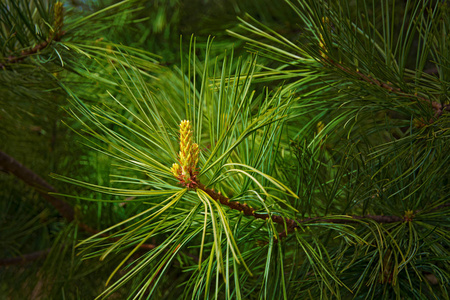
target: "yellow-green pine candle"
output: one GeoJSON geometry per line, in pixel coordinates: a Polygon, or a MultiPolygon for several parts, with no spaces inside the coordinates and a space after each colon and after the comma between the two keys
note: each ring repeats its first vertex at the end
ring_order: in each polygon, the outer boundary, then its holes
{"type": "Polygon", "coordinates": [[[54,22],[55,32],[57,32],[62,29],[63,23],[63,17],[64,19],[63,12],[63,6],[62,2],[59,1],[55,3],[54,10],[54,18],[55,16],[54,22]]]}
{"type": "Polygon", "coordinates": [[[176,163],[175,162],[172,166],[171,170],[174,176],[178,178],[180,169],[180,166],[176,163]]]}
{"type": "Polygon", "coordinates": [[[199,150],[198,144],[194,143],[192,136],[193,134],[191,125],[188,120],[183,120],[180,125],[180,150],[178,156],[179,160],[179,164],[173,164],[171,170],[174,176],[178,178],[183,183],[187,185],[185,186],[195,185],[196,166],[198,162],[199,150]]]}
{"type": "Polygon", "coordinates": [[[194,143],[192,146],[192,161],[191,166],[192,164],[192,170],[195,171],[196,166],[198,162],[199,150],[198,144],[194,143]]]}
{"type": "Polygon", "coordinates": [[[181,167],[181,174],[184,180],[188,182],[190,181],[190,161],[192,146],[192,136],[191,125],[188,120],[183,120],[180,125],[180,151],[179,156],[181,167]]]}

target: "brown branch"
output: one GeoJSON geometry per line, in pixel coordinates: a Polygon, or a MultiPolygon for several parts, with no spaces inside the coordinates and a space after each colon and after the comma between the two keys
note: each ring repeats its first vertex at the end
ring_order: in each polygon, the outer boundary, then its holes
{"type": "MultiPolygon", "coordinates": [[[[364,81],[370,84],[378,86],[384,89],[397,94],[403,96],[413,99],[417,99],[423,102],[429,103],[434,111],[434,117],[437,119],[442,115],[443,111],[450,111],[450,104],[442,104],[436,101],[433,101],[424,97],[410,94],[404,91],[397,87],[393,86],[389,83],[382,82],[377,79],[364,74],[358,70],[354,71],[349,69],[334,61],[330,59],[329,62],[336,67],[346,73],[355,76],[364,81]]],[[[430,119],[430,123],[434,122],[430,119]]]]}
{"type": "Polygon", "coordinates": [[[22,61],[27,58],[27,57],[37,53],[42,50],[44,49],[54,41],[60,41],[62,36],[65,34],[65,31],[60,31],[49,37],[46,41],[44,41],[37,45],[27,50],[22,51],[20,55],[18,56],[12,56],[12,55],[6,58],[6,62],[0,63],[0,69],[4,68],[8,65],[17,63],[22,61]]]}
{"type": "MultiPolygon", "coordinates": [[[[395,216],[375,215],[353,216],[346,216],[349,218],[337,218],[315,217],[295,220],[275,215],[262,214],[256,213],[256,209],[251,207],[246,204],[242,204],[236,201],[231,201],[220,193],[206,187],[206,186],[199,182],[197,187],[207,193],[214,200],[232,209],[240,211],[247,216],[252,216],[257,219],[267,220],[270,217],[273,222],[287,227],[287,229],[279,234],[279,238],[282,239],[297,228],[299,228],[300,224],[307,223],[316,223],[321,222],[328,223],[343,224],[356,223],[362,220],[372,220],[378,223],[383,224],[410,221],[412,217],[404,216],[395,216]]],[[[432,209],[431,211],[436,211],[450,206],[450,203],[446,203],[432,209]]],[[[414,215],[422,211],[420,210],[416,210],[414,215]]]]}
{"type": "Polygon", "coordinates": [[[200,181],[197,186],[197,187],[205,192],[213,199],[219,202],[223,205],[230,207],[232,209],[237,210],[243,212],[247,216],[252,216],[257,219],[267,220],[270,216],[273,222],[280,224],[285,224],[289,227],[292,227],[296,225],[295,220],[284,218],[280,216],[276,215],[272,215],[256,213],[256,209],[251,207],[246,204],[242,204],[236,201],[232,201],[230,202],[228,198],[224,196],[219,192],[217,192],[212,189],[206,188],[200,181]]]}
{"type": "Polygon", "coordinates": [[[0,267],[4,266],[15,265],[25,264],[29,262],[44,258],[50,253],[51,249],[52,248],[48,248],[43,250],[34,252],[27,254],[15,257],[3,259],[0,260],[0,267]]]}
{"type": "MultiPolygon", "coordinates": [[[[19,178],[27,184],[31,186],[49,202],[59,213],[63,217],[70,222],[74,220],[75,213],[72,206],[64,201],[47,193],[51,192],[56,193],[55,188],[48,183],[42,178],[31,170],[24,166],[12,157],[1,151],[0,152],[0,168],[4,169],[19,178]]],[[[96,234],[101,231],[92,228],[86,224],[78,222],[78,227],[87,233],[96,234]]],[[[139,248],[150,250],[156,247],[154,244],[143,244],[139,248]]],[[[103,234],[101,235],[106,237],[109,235],[103,234]]],[[[110,240],[116,240],[118,239],[112,238],[110,240]]]]}
{"type": "Polygon", "coordinates": [[[64,10],[62,1],[57,1],[54,5],[54,17],[53,28],[51,29],[49,37],[44,41],[37,45],[27,50],[21,52],[20,56],[9,56],[4,63],[0,63],[0,68],[2,69],[6,67],[6,65],[11,64],[17,63],[23,60],[29,56],[35,54],[44,49],[54,41],[60,41],[62,36],[65,35],[66,32],[62,30],[64,23],[64,10]]]}
{"type": "Polygon", "coordinates": [[[374,215],[367,215],[363,216],[346,216],[349,218],[344,218],[340,219],[332,218],[316,217],[301,219],[296,220],[296,224],[293,226],[287,228],[287,231],[285,230],[280,233],[279,236],[280,239],[285,237],[299,227],[299,224],[308,223],[324,223],[343,224],[358,223],[359,220],[372,220],[380,224],[386,224],[399,222],[403,222],[406,220],[405,217],[394,216],[374,215]]]}
{"type": "Polygon", "coordinates": [[[73,207],[62,200],[48,194],[48,192],[56,192],[55,188],[49,184],[42,178],[38,175],[23,165],[12,157],[1,151],[0,152],[0,166],[14,175],[19,178],[27,184],[35,188],[37,192],[41,194],[60,214],[62,216],[70,222],[74,219],[74,212],[73,207]]]}
{"type": "MultiPolygon", "coordinates": [[[[279,237],[284,238],[288,233],[294,231],[301,223],[324,222],[340,224],[345,224],[358,222],[358,220],[370,219],[378,223],[388,223],[403,222],[409,220],[405,217],[369,215],[361,216],[351,216],[347,219],[338,219],[319,217],[300,219],[296,220],[282,217],[278,215],[259,214],[256,209],[251,207],[246,204],[242,204],[236,201],[231,201],[220,193],[208,188],[199,181],[196,187],[207,193],[214,200],[232,209],[240,211],[247,216],[251,216],[257,219],[266,220],[270,217],[273,222],[287,227],[287,232],[280,232],[279,237]]],[[[0,152],[0,168],[8,171],[24,181],[27,184],[35,188],[67,221],[74,221],[74,210],[69,204],[60,199],[48,194],[48,192],[56,192],[55,188],[49,184],[43,179],[32,171],[21,164],[12,157],[1,151],[0,152]]],[[[83,223],[79,222],[78,227],[87,233],[96,234],[100,232],[83,223]]],[[[5,259],[0,262],[5,261],[6,265],[22,263],[22,257],[29,257],[25,255],[20,257],[5,259]]],[[[25,258],[25,261],[36,259],[40,256],[46,255],[41,251],[29,254],[30,259],[25,258]]],[[[153,244],[144,244],[139,247],[148,250],[154,249],[157,246],[153,244]]],[[[436,211],[450,206],[450,203],[446,203],[431,210],[436,211]]],[[[110,240],[115,241],[119,239],[111,237],[110,240]]],[[[108,234],[102,234],[103,237],[108,237],[108,234]]],[[[415,214],[421,212],[416,210],[415,214]]]]}

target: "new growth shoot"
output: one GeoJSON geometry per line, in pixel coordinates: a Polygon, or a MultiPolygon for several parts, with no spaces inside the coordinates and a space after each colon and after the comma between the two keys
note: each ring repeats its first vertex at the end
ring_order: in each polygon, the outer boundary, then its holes
{"type": "Polygon", "coordinates": [[[173,163],[171,170],[174,176],[178,179],[180,184],[189,188],[195,188],[198,184],[196,176],[198,174],[196,166],[197,166],[199,153],[199,148],[197,143],[193,143],[192,134],[192,128],[189,120],[183,120],[180,125],[180,150],[178,155],[178,159],[179,163],[173,163]]]}

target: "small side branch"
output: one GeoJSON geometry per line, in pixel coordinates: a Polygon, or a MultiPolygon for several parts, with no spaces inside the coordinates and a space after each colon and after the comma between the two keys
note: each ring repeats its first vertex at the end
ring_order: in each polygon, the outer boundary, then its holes
{"type": "MultiPolygon", "coordinates": [[[[285,237],[291,232],[292,232],[302,224],[309,223],[327,223],[344,224],[357,223],[362,220],[371,220],[377,223],[382,224],[411,221],[412,217],[407,215],[403,216],[368,215],[360,216],[348,216],[348,218],[335,218],[315,217],[296,220],[282,217],[277,215],[270,215],[256,213],[256,209],[251,207],[246,204],[242,204],[238,202],[231,201],[220,193],[213,190],[200,183],[198,183],[197,187],[207,193],[214,200],[232,209],[240,211],[247,216],[251,216],[257,219],[267,220],[269,218],[275,223],[280,224],[287,227],[287,229],[279,234],[279,238],[281,239],[285,237]]],[[[446,203],[433,209],[432,211],[437,211],[450,206],[450,203],[446,203]]],[[[419,210],[413,214],[419,213],[419,210]]]]}
{"type": "Polygon", "coordinates": [[[4,68],[8,65],[17,63],[34,54],[35,54],[44,49],[54,41],[60,41],[62,36],[66,33],[62,29],[64,21],[64,17],[63,6],[62,2],[59,1],[54,4],[54,21],[53,28],[55,28],[51,30],[50,36],[46,40],[27,50],[22,51],[19,56],[11,56],[7,57],[6,61],[0,63],[0,69],[4,68]]]}
{"type": "Polygon", "coordinates": [[[2,69],[6,67],[6,66],[10,64],[14,64],[22,61],[29,56],[30,56],[39,52],[48,46],[53,41],[59,41],[62,36],[63,36],[65,32],[62,32],[52,37],[41,43],[25,51],[22,51],[20,56],[11,56],[7,57],[6,61],[2,63],[0,63],[0,68],[2,69]]]}
{"type": "Polygon", "coordinates": [[[48,248],[43,250],[34,252],[27,254],[11,258],[1,259],[0,262],[0,267],[14,265],[19,265],[34,261],[40,259],[44,258],[50,253],[51,249],[52,248],[48,248]]]}
{"type": "Polygon", "coordinates": [[[72,206],[62,200],[48,194],[48,192],[56,192],[55,188],[48,183],[42,178],[38,175],[23,165],[12,157],[1,151],[0,152],[0,166],[7,171],[19,178],[27,184],[35,188],[37,192],[41,194],[64,218],[70,222],[74,219],[74,211],[72,206]]]}
{"type": "MultiPolygon", "coordinates": [[[[251,216],[257,219],[268,220],[269,216],[268,214],[262,214],[256,213],[256,209],[251,207],[246,204],[242,204],[236,201],[228,201],[230,200],[219,192],[217,192],[212,189],[206,188],[203,184],[199,182],[197,187],[205,192],[213,199],[217,201],[223,205],[230,207],[229,208],[243,212],[243,214],[247,216],[251,216]]],[[[289,227],[292,227],[296,225],[296,221],[291,219],[285,218],[280,217],[282,216],[274,215],[270,216],[273,222],[280,224],[285,224],[289,227]]]]}
{"type": "MultiPolygon", "coordinates": [[[[370,84],[378,86],[390,92],[406,97],[410,98],[413,100],[417,99],[418,100],[425,103],[429,103],[434,111],[434,116],[437,120],[442,115],[444,111],[450,111],[450,104],[442,104],[436,101],[433,101],[424,97],[409,94],[397,87],[392,86],[390,83],[386,83],[381,81],[377,79],[364,74],[358,70],[354,71],[349,69],[334,61],[330,60],[329,62],[334,66],[339,69],[348,74],[356,77],[360,80],[364,81],[370,84]]],[[[432,123],[432,120],[429,121],[432,123]]]]}
{"type": "MultiPolygon", "coordinates": [[[[6,172],[9,172],[24,181],[27,185],[31,186],[49,202],[59,213],[63,218],[70,222],[74,220],[75,213],[72,206],[61,199],[48,194],[50,192],[57,192],[55,188],[38,175],[4,152],[0,151],[0,169],[6,172]]],[[[84,231],[91,234],[97,234],[99,231],[83,223],[78,222],[78,227],[84,231]]],[[[156,247],[154,244],[143,244],[139,248],[150,250],[156,247]]],[[[107,236],[106,234],[102,236],[107,236]]]]}

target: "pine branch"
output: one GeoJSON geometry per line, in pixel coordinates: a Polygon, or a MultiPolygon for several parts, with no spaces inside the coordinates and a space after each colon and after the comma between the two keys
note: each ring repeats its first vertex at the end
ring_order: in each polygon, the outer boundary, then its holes
{"type": "Polygon", "coordinates": [[[41,194],[64,218],[70,222],[74,220],[74,211],[72,206],[60,199],[48,194],[48,192],[52,192],[56,193],[55,188],[48,183],[42,178],[31,170],[24,166],[19,162],[12,157],[1,151],[0,152],[0,164],[3,168],[22,180],[27,184],[35,188],[37,192],[41,194]]]}
{"type": "MultiPolygon", "coordinates": [[[[390,92],[396,93],[398,95],[404,96],[412,99],[413,100],[418,99],[418,100],[426,103],[431,104],[432,108],[434,111],[434,116],[437,120],[442,115],[444,110],[446,111],[450,111],[450,104],[442,104],[436,101],[433,101],[424,97],[410,94],[404,91],[397,87],[392,86],[390,83],[386,83],[381,81],[377,79],[364,74],[358,70],[353,71],[330,59],[328,61],[334,66],[341,70],[350,75],[355,76],[359,79],[364,81],[370,84],[378,86],[390,92]]],[[[430,124],[434,122],[433,120],[428,121],[430,124]]]]}
{"type": "MultiPolygon", "coordinates": [[[[48,194],[50,192],[57,193],[56,189],[48,183],[42,178],[31,170],[24,166],[12,157],[1,151],[0,152],[0,168],[4,169],[19,178],[27,184],[31,186],[49,202],[59,213],[63,217],[70,222],[74,220],[75,213],[73,208],[71,205],[60,199],[48,194]]],[[[100,231],[92,228],[86,224],[78,222],[78,227],[87,233],[96,234],[100,231]]],[[[141,248],[150,250],[156,247],[154,244],[144,244],[139,247],[141,248]]],[[[109,238],[112,240],[117,240],[113,238],[109,238]]],[[[101,236],[109,236],[105,234],[101,236]]]]}
{"type": "MultiPolygon", "coordinates": [[[[246,204],[242,204],[236,201],[232,201],[230,202],[228,198],[224,196],[220,193],[208,188],[199,181],[197,187],[207,193],[210,197],[223,205],[228,206],[229,208],[243,212],[247,216],[252,216],[257,219],[265,220],[269,218],[269,215],[256,213],[256,209],[251,207],[246,204]]],[[[270,217],[273,222],[280,224],[285,224],[289,227],[293,227],[296,225],[295,220],[286,218],[276,215],[271,215],[270,217]]]]}
{"type": "Polygon", "coordinates": [[[28,50],[22,51],[20,56],[9,56],[4,63],[0,63],[0,68],[2,69],[6,68],[6,66],[20,62],[32,55],[35,54],[44,49],[48,46],[54,41],[60,41],[61,37],[65,34],[65,31],[61,31],[56,34],[55,35],[50,37],[45,41],[33,47],[28,50]]]}
{"type": "Polygon", "coordinates": [[[51,249],[52,248],[49,248],[42,250],[15,257],[2,259],[0,261],[0,267],[5,266],[15,265],[24,264],[40,259],[44,258],[50,253],[51,249]]]}
{"type": "Polygon", "coordinates": [[[27,50],[21,52],[20,56],[9,56],[4,63],[0,63],[0,69],[4,69],[8,65],[17,63],[22,61],[28,57],[39,52],[44,49],[48,46],[54,41],[59,42],[66,32],[62,30],[64,22],[63,4],[59,1],[55,3],[54,10],[54,25],[55,31],[52,30],[47,40],[27,50]]]}
{"type": "MultiPolygon", "coordinates": [[[[277,215],[270,215],[272,221],[287,227],[287,231],[283,231],[279,235],[280,240],[285,237],[291,232],[292,232],[302,224],[307,223],[327,223],[344,224],[357,223],[361,220],[371,220],[381,224],[387,224],[391,223],[412,221],[415,214],[416,214],[422,211],[418,210],[413,213],[409,214],[406,213],[402,216],[371,215],[357,216],[352,215],[347,218],[334,218],[315,217],[296,220],[282,217],[277,215]]],[[[229,199],[220,193],[208,188],[200,182],[196,186],[205,192],[213,199],[221,204],[229,207],[229,208],[243,212],[247,216],[252,216],[257,219],[267,220],[269,217],[267,214],[262,214],[256,213],[256,209],[251,207],[246,204],[242,204],[238,202],[229,201],[229,199]]],[[[445,203],[445,204],[438,206],[431,210],[431,212],[440,210],[447,207],[450,207],[450,203],[445,203]]]]}

